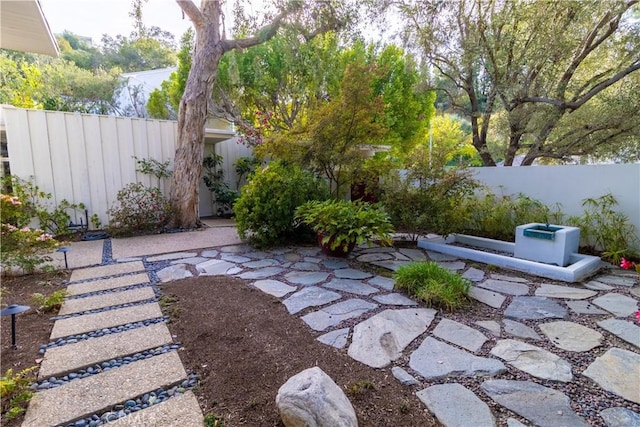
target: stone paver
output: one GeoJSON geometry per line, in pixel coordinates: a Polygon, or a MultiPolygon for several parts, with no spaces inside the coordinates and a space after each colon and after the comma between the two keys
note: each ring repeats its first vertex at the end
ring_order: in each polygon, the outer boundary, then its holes
{"type": "Polygon", "coordinates": [[[190,391],[186,391],[184,394],[176,396],[170,399],[133,413],[125,417],[109,422],[108,427],[144,427],[151,426],[174,427],[202,427],[204,424],[204,417],[200,408],[196,396],[190,391]]]}
{"type": "Polygon", "coordinates": [[[230,274],[230,272],[237,268],[237,265],[231,262],[222,260],[213,259],[197,264],[196,268],[200,275],[225,275],[230,274]]]}
{"type": "Polygon", "coordinates": [[[417,396],[445,427],[468,427],[473,419],[473,425],[477,427],[492,427],[497,424],[487,404],[478,398],[472,391],[457,383],[450,383],[431,386],[416,393],[417,396]]]}
{"type": "Polygon", "coordinates": [[[41,379],[76,370],[104,361],[133,354],[172,343],[172,337],[167,327],[163,322],[143,327],[137,328],[114,334],[110,334],[65,345],[47,349],[39,370],[38,377],[41,379]]]}
{"type": "Polygon", "coordinates": [[[588,289],[597,291],[606,290],[610,290],[614,289],[613,287],[605,284],[598,281],[593,280],[583,284],[581,285],[588,289]]]}
{"type": "Polygon", "coordinates": [[[553,300],[542,297],[516,296],[506,309],[503,315],[508,318],[528,320],[526,319],[536,320],[550,318],[564,318],[567,314],[567,309],[563,307],[553,300]]]}
{"type": "Polygon", "coordinates": [[[386,253],[367,253],[369,254],[364,254],[357,257],[356,259],[361,262],[368,262],[381,261],[392,260],[393,258],[394,257],[390,254],[386,253]]]}
{"type": "Polygon", "coordinates": [[[522,371],[526,372],[538,378],[566,382],[572,381],[573,377],[570,364],[558,356],[543,349],[520,341],[509,339],[499,340],[491,351],[491,354],[503,360],[507,363],[522,371]]]}
{"type": "Polygon", "coordinates": [[[318,284],[325,281],[328,277],[330,273],[322,272],[291,271],[293,272],[285,274],[284,278],[290,283],[297,284],[305,286],[309,286],[318,284]]]}
{"type": "Polygon", "coordinates": [[[592,315],[606,315],[610,313],[597,308],[587,301],[566,301],[566,305],[574,312],[577,314],[592,315]]]}
{"type": "Polygon", "coordinates": [[[373,298],[375,301],[385,305],[408,306],[414,306],[418,303],[408,298],[401,294],[397,293],[392,293],[388,294],[373,296],[373,298]]]}
{"type": "Polygon", "coordinates": [[[473,267],[470,267],[469,269],[464,272],[462,276],[467,279],[473,282],[478,282],[484,280],[485,276],[484,270],[480,270],[473,267]]]}
{"type": "Polygon", "coordinates": [[[141,395],[159,388],[177,383],[186,378],[186,373],[176,352],[172,352],[134,362],[106,372],[73,381],[55,388],[49,389],[36,393],[31,400],[23,423],[23,427],[33,427],[54,426],[104,410],[135,396],[141,395]]]}
{"type": "Polygon", "coordinates": [[[220,253],[216,250],[204,250],[206,251],[202,251],[201,256],[207,258],[215,258],[220,253]]]}
{"type": "Polygon", "coordinates": [[[309,307],[327,304],[341,298],[341,295],[335,292],[313,286],[309,286],[293,294],[283,301],[283,303],[291,314],[297,313],[309,307]]]}
{"type": "Polygon", "coordinates": [[[509,319],[503,319],[504,331],[507,334],[521,338],[537,340],[541,340],[542,338],[534,329],[530,327],[519,322],[514,321],[509,319]]]}
{"type": "Polygon", "coordinates": [[[632,314],[638,310],[638,301],[628,296],[616,293],[608,293],[593,300],[592,303],[612,313],[617,317],[625,317],[632,314]]]}
{"type": "Polygon", "coordinates": [[[395,284],[394,279],[381,276],[376,276],[369,280],[368,279],[368,283],[386,290],[390,291],[394,289],[394,282],[395,284]]]}
{"type": "Polygon", "coordinates": [[[589,425],[571,409],[570,399],[564,394],[551,388],[527,381],[499,380],[487,380],[481,386],[482,390],[494,401],[530,421],[533,425],[549,427],[588,427],[589,425]]]}
{"type": "Polygon", "coordinates": [[[395,365],[391,370],[393,375],[402,385],[409,386],[419,384],[419,382],[410,374],[404,369],[395,365]]]}
{"type": "Polygon", "coordinates": [[[347,340],[350,328],[347,327],[329,332],[318,337],[317,340],[323,343],[331,346],[337,348],[343,348],[347,345],[347,340]]]}
{"type": "Polygon", "coordinates": [[[529,292],[529,288],[526,284],[506,281],[493,279],[488,279],[483,282],[477,283],[477,286],[497,292],[510,295],[527,295],[529,292]]]}
{"type": "Polygon", "coordinates": [[[437,261],[454,261],[458,259],[454,256],[437,252],[431,251],[426,251],[427,254],[430,260],[437,261]]]}
{"type": "Polygon", "coordinates": [[[265,279],[263,280],[259,280],[253,283],[255,287],[270,295],[280,298],[296,290],[297,288],[284,283],[277,280],[269,279],[265,279]]]}
{"type": "Polygon", "coordinates": [[[252,261],[252,259],[245,256],[238,255],[234,254],[229,254],[225,253],[220,256],[222,260],[238,264],[244,263],[252,261]]]}
{"type": "Polygon", "coordinates": [[[634,403],[640,404],[640,388],[638,385],[638,378],[640,378],[640,355],[630,351],[614,347],[609,349],[606,353],[596,358],[582,374],[592,379],[601,387],[606,390],[616,394],[634,403]]]}
{"type": "Polygon", "coordinates": [[[321,331],[338,324],[345,320],[360,316],[365,313],[378,307],[378,305],[359,299],[349,299],[332,305],[306,315],[301,318],[312,330],[321,331]]]}
{"type": "Polygon", "coordinates": [[[508,281],[512,282],[521,283],[526,283],[530,282],[527,279],[520,277],[495,273],[491,273],[491,278],[498,280],[508,281]]]}
{"type": "Polygon", "coordinates": [[[255,269],[258,268],[263,268],[267,267],[280,265],[281,264],[277,261],[273,259],[267,259],[269,258],[265,259],[264,259],[247,262],[242,263],[242,267],[251,268],[255,269]]]}
{"type": "Polygon", "coordinates": [[[298,262],[292,265],[291,269],[295,270],[312,271],[320,271],[320,267],[317,263],[309,262],[305,262],[307,261],[303,262],[298,262]]]}
{"type": "Polygon", "coordinates": [[[322,261],[322,263],[326,268],[331,269],[340,269],[347,268],[349,264],[345,261],[333,259],[326,259],[322,261]]]}
{"type": "Polygon", "coordinates": [[[409,258],[414,261],[426,261],[427,259],[425,252],[423,250],[411,248],[399,248],[398,251],[409,258]]]}
{"type": "Polygon", "coordinates": [[[82,298],[68,299],[63,302],[58,314],[60,316],[113,306],[141,301],[155,298],[155,294],[151,286],[149,286],[127,290],[114,292],[87,297],[82,298]]]}
{"type": "Polygon", "coordinates": [[[253,280],[262,279],[277,275],[284,271],[284,269],[280,267],[265,267],[265,268],[249,271],[239,274],[238,277],[242,279],[246,279],[253,280]]]}
{"type": "Polygon", "coordinates": [[[463,324],[447,319],[442,319],[433,331],[432,334],[437,337],[464,348],[475,353],[479,351],[483,344],[487,341],[487,337],[477,330],[463,324]]]}
{"type": "Polygon", "coordinates": [[[341,279],[352,279],[356,280],[361,279],[366,279],[372,277],[372,274],[364,271],[350,268],[345,268],[343,269],[338,269],[333,272],[334,276],[341,279]]]}
{"type": "Polygon", "coordinates": [[[389,260],[391,261],[381,261],[373,262],[370,264],[380,267],[393,271],[397,271],[401,266],[406,265],[410,262],[408,261],[389,260]]]}
{"type": "Polygon", "coordinates": [[[624,276],[606,275],[597,277],[597,281],[610,285],[619,286],[631,287],[638,284],[638,280],[637,277],[629,276],[624,276]]]}
{"type": "Polygon", "coordinates": [[[604,337],[598,332],[592,329],[573,322],[558,321],[554,322],[544,323],[539,325],[540,329],[555,346],[564,350],[576,352],[585,352],[601,345],[604,337]]]}
{"type": "Polygon", "coordinates": [[[552,298],[573,299],[586,299],[598,294],[595,291],[577,287],[562,286],[547,284],[542,284],[535,292],[535,296],[552,298]]]}
{"type": "Polygon", "coordinates": [[[435,317],[436,311],[432,309],[387,309],[364,321],[355,326],[352,338],[352,342],[347,353],[354,359],[375,368],[381,368],[386,366],[392,361],[401,356],[402,352],[415,338],[424,333],[435,317]]]}
{"type": "Polygon", "coordinates": [[[361,295],[368,295],[379,292],[379,289],[372,286],[366,284],[359,280],[347,279],[334,279],[329,282],[324,284],[323,283],[323,287],[354,294],[361,295]]]}
{"type": "Polygon", "coordinates": [[[489,331],[492,335],[496,336],[500,336],[501,332],[501,327],[499,323],[495,321],[489,320],[485,321],[476,321],[475,324],[489,331]]]}
{"type": "Polygon", "coordinates": [[[427,380],[436,380],[449,377],[457,377],[494,376],[506,371],[504,364],[498,360],[489,358],[479,357],[465,351],[439,341],[431,337],[427,337],[418,348],[411,355],[409,361],[409,366],[427,380]]]}
{"type": "Polygon", "coordinates": [[[488,305],[494,308],[500,309],[506,298],[501,294],[474,286],[471,286],[469,292],[469,296],[478,301],[488,305]]]}
{"type": "Polygon", "coordinates": [[[597,323],[599,327],[600,327],[615,335],[621,339],[639,348],[640,348],[640,327],[630,322],[617,319],[607,319],[597,323]]]}
{"type": "Polygon", "coordinates": [[[75,270],[73,271],[70,278],[70,282],[75,282],[104,277],[130,273],[144,271],[145,267],[141,261],[136,261],[132,262],[114,264],[75,270]]]}
{"type": "Polygon", "coordinates": [[[163,316],[159,304],[155,303],[151,303],[123,308],[57,320],[54,324],[50,339],[54,340],[65,336],[81,334],[88,332],[127,324],[150,319],[158,318],[163,316]]]}
{"type": "Polygon", "coordinates": [[[195,256],[197,257],[182,258],[184,259],[182,259],[176,260],[171,262],[171,264],[177,264],[179,263],[191,265],[195,265],[199,264],[208,260],[208,258],[195,256]]]}
{"type": "Polygon", "coordinates": [[[174,252],[176,253],[171,253],[160,255],[149,257],[148,256],[147,261],[152,262],[165,261],[176,260],[180,259],[196,257],[198,254],[195,252],[174,252]]]}
{"type": "Polygon", "coordinates": [[[166,282],[178,280],[194,276],[189,270],[186,264],[180,263],[165,268],[157,272],[157,276],[162,283],[166,282]]]}
{"type": "Polygon", "coordinates": [[[437,264],[441,267],[454,272],[459,270],[463,270],[466,266],[465,262],[459,261],[438,261],[437,264]]]}
{"type": "Polygon", "coordinates": [[[607,427],[640,427],[640,414],[623,407],[615,407],[613,408],[607,408],[599,413],[600,417],[604,420],[607,427]]]}
{"type": "Polygon", "coordinates": [[[140,274],[129,275],[106,279],[97,280],[89,282],[68,285],[66,290],[68,295],[73,296],[93,292],[108,290],[140,284],[149,283],[149,276],[145,273],[138,273],[140,274]]]}

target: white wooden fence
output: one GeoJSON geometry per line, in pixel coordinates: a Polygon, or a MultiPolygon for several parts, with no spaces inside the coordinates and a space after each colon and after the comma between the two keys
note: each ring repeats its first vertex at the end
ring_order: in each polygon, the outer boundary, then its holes
{"type": "MultiPolygon", "coordinates": [[[[44,191],[52,194],[51,204],[56,205],[65,199],[72,203],[85,203],[90,215],[97,214],[103,224],[108,224],[107,211],[115,202],[118,191],[129,183],[138,182],[148,185],[158,186],[168,195],[170,179],[159,183],[156,178],[136,172],[136,163],[134,156],[140,159],[154,159],[160,162],[173,161],[177,137],[177,123],[173,121],[154,120],[24,109],[2,105],[0,109],[0,131],[6,132],[11,174],[24,179],[34,178],[36,184],[44,191]]],[[[237,158],[251,155],[251,150],[235,142],[233,129],[229,126],[225,129],[206,129],[207,152],[214,151],[224,157],[225,178],[234,189],[236,178],[234,163],[237,158]]],[[[208,189],[202,184],[200,191],[200,216],[211,215],[214,211],[208,189]]],[[[220,120],[214,124],[220,126],[220,120]]]]}

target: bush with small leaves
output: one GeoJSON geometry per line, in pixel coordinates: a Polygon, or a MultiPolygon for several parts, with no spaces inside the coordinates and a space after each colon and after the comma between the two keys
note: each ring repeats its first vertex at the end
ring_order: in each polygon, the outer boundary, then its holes
{"type": "Polygon", "coordinates": [[[12,369],[7,369],[6,373],[0,379],[0,401],[2,414],[2,418],[6,420],[11,420],[24,412],[27,404],[33,395],[33,392],[30,387],[31,383],[36,380],[34,371],[38,368],[35,366],[23,370],[15,374],[12,369]]]}
{"type": "Polygon", "coordinates": [[[140,183],[131,183],[119,191],[117,195],[117,201],[108,212],[110,221],[107,231],[114,236],[126,236],[157,233],[161,232],[171,220],[172,212],[170,204],[158,188],[147,187],[140,183]]]}

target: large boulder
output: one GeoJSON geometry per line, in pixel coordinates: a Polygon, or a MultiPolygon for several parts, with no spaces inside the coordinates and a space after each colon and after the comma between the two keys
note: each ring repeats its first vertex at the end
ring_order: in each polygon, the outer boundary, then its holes
{"type": "Polygon", "coordinates": [[[276,397],[276,402],[282,421],[286,427],[349,427],[358,425],[357,418],[353,407],[344,393],[328,375],[318,367],[314,367],[305,370],[291,377],[279,390],[276,397]]]}

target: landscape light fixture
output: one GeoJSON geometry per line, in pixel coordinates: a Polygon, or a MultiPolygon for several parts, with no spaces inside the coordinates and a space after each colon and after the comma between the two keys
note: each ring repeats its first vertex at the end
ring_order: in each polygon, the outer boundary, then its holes
{"type": "Polygon", "coordinates": [[[0,316],[11,315],[12,335],[12,347],[17,350],[16,339],[16,330],[15,315],[24,312],[31,308],[28,306],[24,306],[13,304],[1,310],[0,312],[0,316]]]}

